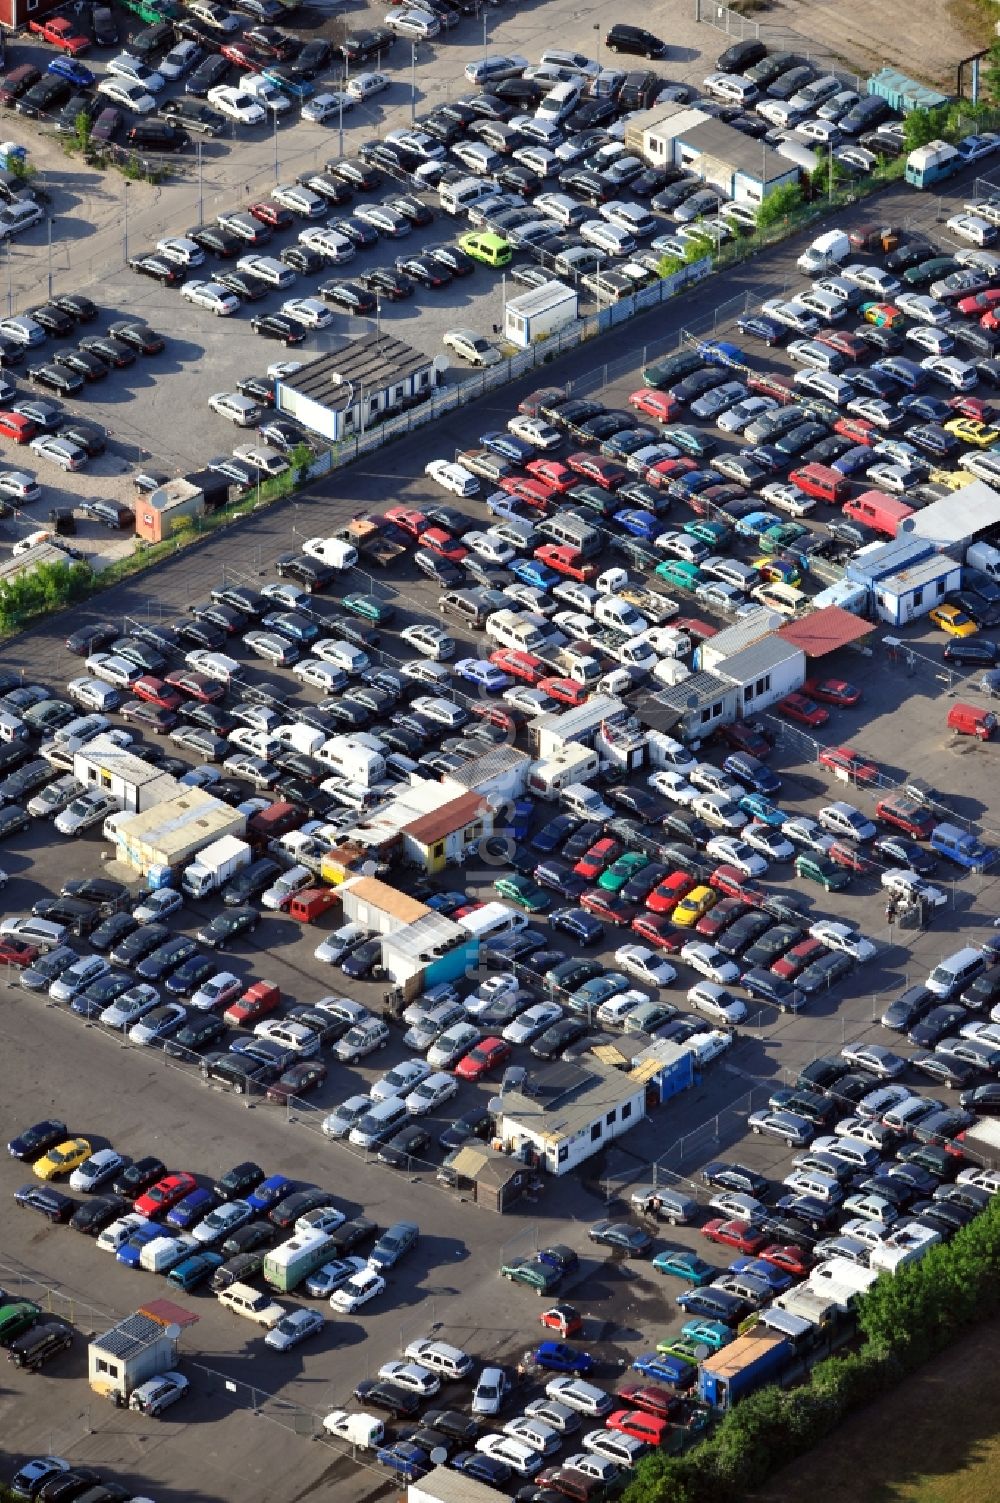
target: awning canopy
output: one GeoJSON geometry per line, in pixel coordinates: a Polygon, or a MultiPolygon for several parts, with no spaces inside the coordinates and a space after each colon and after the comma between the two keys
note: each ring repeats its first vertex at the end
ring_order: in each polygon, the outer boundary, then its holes
{"type": "Polygon", "coordinates": [[[875,629],[873,625],[839,606],[832,605],[812,612],[797,620],[788,622],[778,629],[777,635],[787,642],[800,648],[808,658],[820,658],[866,637],[875,629]]]}

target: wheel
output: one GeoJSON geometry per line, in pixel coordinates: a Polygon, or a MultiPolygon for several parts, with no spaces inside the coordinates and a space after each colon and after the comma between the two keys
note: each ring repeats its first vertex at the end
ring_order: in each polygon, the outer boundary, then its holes
{"type": "Polygon", "coordinates": [[[792,1138],[787,1138],[786,1143],[790,1148],[796,1146],[796,1141],[792,1138]]]}
{"type": "Polygon", "coordinates": [[[756,1135],[760,1135],[762,1132],[762,1128],[756,1125],[752,1126],[752,1132],[756,1135]]]}
{"type": "Polygon", "coordinates": [[[238,1084],[233,1086],[233,1093],[236,1095],[242,1095],[244,1092],[244,1087],[238,1084]]]}

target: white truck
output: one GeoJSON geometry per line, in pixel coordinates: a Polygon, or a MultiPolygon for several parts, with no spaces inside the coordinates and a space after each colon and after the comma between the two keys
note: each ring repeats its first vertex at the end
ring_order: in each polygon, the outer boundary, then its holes
{"type": "Polygon", "coordinates": [[[965,556],[965,562],[968,566],[976,568],[987,574],[992,579],[1000,582],[1000,550],[986,542],[976,542],[968,547],[965,556]]]}
{"type": "Polygon", "coordinates": [[[568,743],[552,755],[537,762],[528,777],[527,788],[529,792],[546,799],[554,799],[567,787],[597,774],[600,766],[597,754],[593,749],[577,743],[568,743]]]}
{"type": "Polygon", "coordinates": [[[383,1422],[375,1416],[367,1413],[351,1413],[345,1410],[339,1409],[329,1412],[323,1422],[324,1428],[328,1433],[361,1449],[373,1449],[381,1445],[385,1438],[385,1427],[383,1422]]]}
{"type": "Polygon", "coordinates": [[[913,1225],[895,1230],[873,1248],[870,1257],[870,1267],[881,1272],[894,1273],[900,1266],[919,1260],[934,1246],[941,1241],[941,1234],[928,1227],[913,1225]]]}
{"type": "Polygon", "coordinates": [[[817,237],[807,249],[801,254],[796,263],[799,270],[811,276],[817,276],[832,272],[847,260],[851,252],[851,245],[847,234],[838,230],[831,230],[817,237]]]}
{"type": "Polygon", "coordinates": [[[313,537],[302,543],[302,552],[331,567],[341,570],[350,569],[357,564],[359,555],[356,547],[342,538],[332,537],[313,537]]]}
{"type": "Polygon", "coordinates": [[[186,896],[197,899],[202,898],[217,890],[238,871],[250,862],[252,854],[250,844],[234,835],[227,835],[215,840],[205,847],[185,869],[181,878],[181,888],[186,896]]]}
{"type": "Polygon", "coordinates": [[[958,1141],[966,1154],[986,1167],[1000,1167],[1000,1119],[982,1119],[959,1135],[958,1141]]]}
{"type": "Polygon", "coordinates": [[[660,592],[632,582],[626,569],[614,567],[603,571],[596,580],[596,588],[600,594],[616,595],[631,605],[651,622],[660,625],[680,614],[680,607],[675,601],[660,592]]]}

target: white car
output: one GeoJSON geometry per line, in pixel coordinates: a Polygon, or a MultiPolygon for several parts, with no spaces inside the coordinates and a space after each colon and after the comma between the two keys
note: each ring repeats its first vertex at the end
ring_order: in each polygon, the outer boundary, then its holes
{"type": "Polygon", "coordinates": [[[661,769],[649,775],[646,781],[649,787],[682,806],[689,806],[698,795],[698,791],[688,780],[684,773],[671,769],[661,769]]]}
{"type": "Polygon", "coordinates": [[[289,299],[282,304],[281,312],[310,329],[321,329],[332,323],[334,315],[331,309],[318,299],[306,297],[289,299]]]}
{"type": "Polygon", "coordinates": [[[454,1076],[439,1070],[427,1076],[405,1097],[405,1104],[408,1115],[419,1116],[435,1110],[458,1092],[458,1081],[454,1076]]]}
{"type": "Polygon", "coordinates": [[[390,13],[385,18],[384,24],[399,35],[412,40],[426,40],[438,35],[441,29],[441,23],[437,16],[418,8],[408,7],[390,13]]]}
{"type": "Polygon", "coordinates": [[[231,1001],[242,994],[245,983],[231,971],[220,971],[207,979],[202,985],[189,999],[189,1005],[199,1010],[207,1011],[226,1006],[231,1001]]]}
{"type": "Polygon", "coordinates": [[[997,227],[982,217],[971,213],[960,213],[950,217],[946,222],[946,226],[952,233],[978,247],[983,247],[992,243],[997,237],[997,227]]]}
{"type": "Polygon", "coordinates": [[[436,661],[452,657],[456,648],[455,639],[451,637],[441,628],[429,623],[416,623],[403,629],[398,635],[417,651],[436,661]]]}
{"type": "Polygon", "coordinates": [[[491,1433],[479,1437],[474,1445],[476,1451],[503,1462],[519,1475],[527,1477],[533,1476],[542,1466],[544,1458],[540,1452],[522,1440],[503,1434],[491,1433]]]}
{"type": "Polygon", "coordinates": [[[904,1072],[909,1062],[884,1045],[860,1042],[841,1047],[840,1054],[848,1063],[873,1074],[882,1080],[893,1080],[904,1072]]]}
{"type": "Polygon", "coordinates": [[[84,468],[88,457],[85,449],[67,439],[51,434],[42,434],[30,441],[29,449],[39,458],[47,461],[66,471],[76,471],[84,468]]]}
{"type": "Polygon", "coordinates": [[[742,433],[747,426],[766,412],[776,409],[778,405],[776,399],[762,396],[751,396],[741,400],[716,418],[716,426],[722,431],[729,433],[742,433]]]}
{"type": "Polygon", "coordinates": [[[356,254],[356,247],[350,239],[334,230],[323,226],[311,226],[301,231],[298,236],[299,243],[323,256],[331,264],[343,264],[352,260],[356,254]]]}
{"type": "Polygon", "coordinates": [[[920,361],[921,367],[943,383],[960,392],[970,391],[978,384],[979,376],[975,366],[954,356],[928,355],[920,361]]]}
{"type": "Polygon", "coordinates": [[[817,815],[818,822],[822,828],[838,837],[852,838],[864,842],[872,840],[877,836],[877,827],[854,806],[842,800],[820,808],[817,815]]]}
{"type": "Polygon", "coordinates": [[[715,1021],[731,1025],[744,1021],[747,1015],[747,1007],[743,1001],[735,997],[723,987],[711,981],[701,981],[687,991],[687,1000],[700,1011],[715,1021]]]}
{"type": "Polygon", "coordinates": [[[181,40],[158,64],[157,71],[167,80],[174,81],[181,77],[200,60],[203,54],[201,49],[193,40],[181,40]]]}
{"type": "Polygon", "coordinates": [[[796,518],[801,517],[814,510],[816,503],[815,499],[807,495],[791,482],[772,481],[761,488],[761,498],[767,505],[796,518]]]}
{"type": "Polygon", "coordinates": [[[0,474],[0,496],[6,496],[22,502],[32,502],[40,498],[42,489],[32,475],[25,472],[13,470],[0,474]]]}
{"type": "Polygon", "coordinates": [[[719,834],[706,843],[706,853],[716,861],[734,866],[746,876],[751,877],[763,875],[768,870],[768,864],[764,857],[748,846],[744,840],[719,834]]]}
{"type": "Polygon", "coordinates": [[[274,202],[288,209],[297,216],[315,219],[323,217],[328,212],[328,201],[302,184],[286,183],[273,187],[270,196],[274,202]]]}
{"type": "Polygon", "coordinates": [[[319,690],[325,695],[336,694],[344,685],[347,680],[343,670],[313,658],[303,660],[294,666],[293,673],[301,682],[319,690]]]}
{"type": "Polygon", "coordinates": [[[206,98],[209,104],[226,118],[245,125],[259,125],[266,121],[267,113],[264,107],[251,95],[236,87],[225,85],[218,85],[208,90],[206,98]]]}
{"type": "Polygon", "coordinates": [[[825,945],[830,950],[841,951],[860,963],[873,959],[877,953],[877,946],[849,925],[832,920],[822,920],[810,925],[809,936],[825,945]]]}
{"type": "Polygon", "coordinates": [[[545,1385],[546,1396],[580,1413],[595,1417],[603,1416],[610,1412],[613,1406],[613,1398],[600,1387],[573,1376],[559,1376],[551,1379],[545,1385]]]}
{"type": "Polygon", "coordinates": [[[426,464],[424,473],[444,489],[461,497],[470,497],[479,494],[480,486],[478,479],[460,464],[436,458],[426,464]]]}
{"type": "Polygon", "coordinates": [[[408,1391],[426,1398],[431,1397],[438,1393],[441,1387],[441,1378],[418,1362],[409,1362],[397,1359],[385,1362],[379,1369],[378,1374],[379,1379],[392,1382],[408,1391]]]}
{"type": "Polygon", "coordinates": [[[552,1002],[543,1002],[532,1006],[505,1027],[502,1032],[503,1039],[510,1043],[517,1044],[529,1042],[551,1025],[563,1017],[563,1009],[559,1004],[552,1002]]]}
{"type": "Polygon", "coordinates": [[[720,794],[730,799],[740,796],[741,791],[723,771],[708,763],[698,763],[686,770],[687,779],[698,791],[720,794]]]}
{"type": "MultiPolygon", "coordinates": [[[[316,1231],[326,1234],[336,1231],[347,1219],[344,1213],[332,1206],[324,1206],[309,1211],[295,1221],[293,1231],[297,1236],[316,1231]]],[[[363,1259],[361,1266],[365,1266],[363,1259]]]]}
{"type": "Polygon", "coordinates": [[[903,288],[903,283],[888,271],[880,267],[859,263],[853,263],[838,270],[837,276],[882,299],[891,301],[903,288]]]}
{"type": "Polygon", "coordinates": [[[749,816],[740,808],[735,798],[716,793],[706,793],[696,797],[691,803],[692,812],[699,816],[714,828],[724,831],[739,831],[746,825],[749,816]]]}
{"type": "Polygon", "coordinates": [[[757,851],[769,861],[785,861],[793,859],[795,854],[795,846],[783,835],[783,830],[755,821],[744,827],[741,837],[742,843],[757,851]]]}
{"type": "Polygon", "coordinates": [[[509,420],[507,426],[511,434],[528,442],[543,452],[550,452],[560,448],[564,441],[562,433],[550,423],[541,418],[519,415],[509,420]]]}
{"type": "Polygon", "coordinates": [[[354,947],[368,937],[369,932],[364,926],[354,923],[349,923],[334,931],[314,949],[314,958],[328,964],[336,964],[354,947]]]}
{"type": "Polygon", "coordinates": [[[132,1391],[128,1405],[130,1410],[156,1417],[187,1393],[190,1387],[189,1380],[178,1372],[170,1371],[150,1379],[132,1391]]]}
{"type": "Polygon", "coordinates": [[[179,910],[183,905],[183,896],[179,891],[169,888],[162,888],[146,894],[142,901],[132,910],[133,917],[143,924],[161,921],[179,910]]]}
{"type": "Polygon", "coordinates": [[[503,566],[511,562],[516,556],[516,551],[513,546],[489,531],[472,531],[463,535],[461,539],[462,544],[478,557],[489,563],[503,566]]]}
{"type": "Polygon", "coordinates": [[[347,83],[346,88],[347,93],[352,100],[364,101],[388,89],[391,85],[391,78],[386,73],[374,71],[357,74],[347,83]]]}
{"type": "Polygon", "coordinates": [[[510,1380],[503,1368],[493,1367],[483,1367],[472,1395],[471,1410],[473,1414],[494,1415],[498,1413],[511,1386],[510,1380]]]}
{"type": "Polygon", "coordinates": [[[369,1267],[354,1275],[336,1290],[330,1298],[331,1307],[342,1313],[351,1314],[385,1291],[386,1287],[386,1280],[373,1269],[369,1267]]]}
{"type": "Polygon", "coordinates": [[[951,320],[951,310],[944,304],[928,295],[909,291],[898,294],[893,300],[895,305],[908,316],[933,325],[943,325],[951,320]]]}
{"type": "Polygon", "coordinates": [[[240,309],[240,301],[236,295],[220,284],[207,281],[196,280],[185,283],[180,290],[182,297],[196,305],[207,309],[217,316],[230,316],[240,309]]]}
{"type": "Polygon", "coordinates": [[[273,1349],[284,1351],[290,1350],[304,1340],[322,1330],[326,1322],[321,1312],[313,1308],[299,1308],[285,1315],[267,1333],[264,1339],[264,1344],[273,1349]]]}
{"type": "Polygon", "coordinates": [[[295,1053],[297,1059],[303,1059],[318,1055],[320,1048],[320,1039],[314,1031],[305,1025],[296,1022],[279,1019],[266,1019],[254,1026],[254,1036],[266,1040],[270,1040],[295,1053]]]}
{"type": "Polygon", "coordinates": [[[191,1234],[198,1243],[207,1246],[221,1241],[231,1232],[252,1219],[254,1213],[252,1208],[246,1200],[238,1199],[220,1205],[193,1227],[191,1234]]]}
{"type": "Polygon", "coordinates": [[[111,1148],[96,1151],[69,1176],[69,1189],[76,1191],[94,1191],[113,1177],[125,1164],[124,1157],[111,1148]]]}
{"type": "Polygon", "coordinates": [[[108,74],[114,77],[138,83],[149,93],[156,94],[162,91],[165,85],[164,77],[137,58],[123,52],[117,57],[110,60],[106,65],[108,74]]]}
{"type": "Polygon", "coordinates": [[[97,87],[97,93],[117,107],[140,114],[148,114],[156,109],[156,98],[139,83],[122,78],[109,77],[104,79],[97,87]]]}
{"type": "Polygon", "coordinates": [[[462,328],[454,328],[446,331],[442,338],[444,347],[473,365],[490,366],[501,362],[503,357],[500,351],[493,345],[489,339],[473,330],[462,328]]]}
{"type": "Polygon", "coordinates": [[[642,981],[659,986],[667,986],[676,979],[677,973],[676,968],[649,947],[638,944],[625,944],[616,950],[614,958],[618,968],[642,981]]]}
{"type": "Polygon", "coordinates": [[[740,974],[739,966],[714,946],[702,941],[690,941],[682,946],[680,953],[681,959],[709,980],[724,985],[737,981],[740,974]]]}
{"type": "Polygon", "coordinates": [[[336,118],[353,107],[356,102],[355,98],[348,91],[324,91],[303,103],[301,114],[302,118],[312,123],[323,123],[336,118]]]}
{"type": "Polygon", "coordinates": [[[394,1067],[374,1083],[371,1088],[371,1096],[376,1101],[385,1101],[399,1097],[406,1097],[423,1081],[432,1074],[432,1069],[425,1059],[409,1059],[394,1067]]]}
{"type": "Polygon", "coordinates": [[[815,820],[805,817],[795,817],[785,821],[781,827],[781,833],[796,845],[820,853],[826,853],[834,842],[834,837],[824,831],[815,820]]]}

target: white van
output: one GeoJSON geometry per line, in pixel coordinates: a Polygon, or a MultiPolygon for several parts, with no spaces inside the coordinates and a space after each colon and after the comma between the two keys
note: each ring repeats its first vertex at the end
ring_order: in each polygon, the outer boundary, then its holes
{"type": "Polygon", "coordinates": [[[512,932],[527,927],[529,920],[528,915],[513,909],[499,901],[492,901],[485,904],[459,919],[462,926],[478,937],[481,941],[499,934],[512,932]]]}
{"type": "Polygon", "coordinates": [[[858,394],[850,381],[830,372],[808,369],[796,372],[793,379],[796,387],[811,393],[842,408],[858,394]]]}
{"type": "Polygon", "coordinates": [[[328,738],[320,731],[301,722],[280,725],[270,733],[270,739],[308,756],[313,756],[328,738]]]}
{"type": "Polygon", "coordinates": [[[236,1282],[217,1294],[217,1299],[222,1306],[269,1329],[273,1329],[287,1312],[285,1307],[270,1299],[269,1295],[253,1288],[246,1283],[236,1282]]]}
{"type": "Polygon", "coordinates": [[[391,1098],[386,1100],[377,1101],[351,1129],[348,1136],[350,1142],[365,1149],[369,1149],[383,1143],[396,1129],[404,1124],[408,1115],[404,1098],[391,1098]]]}
{"type": "Polygon", "coordinates": [[[985,958],[981,950],[967,945],[938,963],[931,972],[926,981],[926,987],[943,1001],[948,1001],[959,992],[985,968],[985,958]]]}
{"type": "Polygon", "coordinates": [[[16,715],[4,710],[0,710],[0,743],[7,744],[30,739],[31,731],[28,725],[16,715]]]}
{"type": "Polygon", "coordinates": [[[408,1343],[403,1356],[408,1360],[417,1362],[446,1381],[456,1381],[468,1376],[473,1369],[473,1360],[466,1352],[445,1342],[427,1339],[419,1339],[408,1343]]]}
{"type": "Polygon", "coordinates": [[[558,125],[570,115],[580,102],[583,95],[582,85],[574,82],[564,82],[556,85],[540,102],[536,109],[536,118],[554,123],[558,125]]]}
{"type": "Polygon", "coordinates": [[[568,812],[583,819],[608,819],[613,817],[614,810],[603,800],[598,792],[583,782],[575,782],[564,788],[560,796],[560,802],[568,812]]]}
{"type": "Polygon", "coordinates": [[[618,257],[633,253],[637,248],[637,242],[634,236],[623,228],[600,219],[586,220],[580,227],[579,232],[580,238],[605,254],[618,257]]]}
{"type": "Polygon", "coordinates": [[[350,676],[356,676],[370,666],[370,659],[362,649],[350,643],[332,639],[325,639],[313,645],[312,653],[322,661],[341,669],[350,676]]]}
{"type": "Polygon", "coordinates": [[[442,183],[439,187],[439,204],[445,212],[454,216],[465,214],[469,209],[500,192],[499,185],[493,181],[469,176],[452,183],[442,183]]]}

